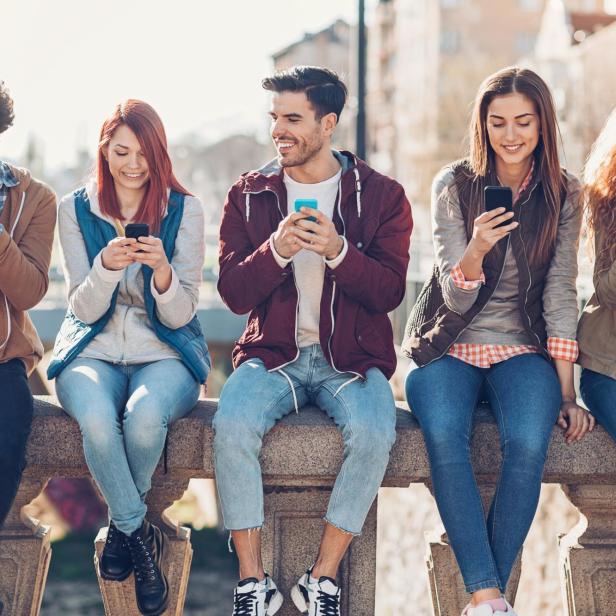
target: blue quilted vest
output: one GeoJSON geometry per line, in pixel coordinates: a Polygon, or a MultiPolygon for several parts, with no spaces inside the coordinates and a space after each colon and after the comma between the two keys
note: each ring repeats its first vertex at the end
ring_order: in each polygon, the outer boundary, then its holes
{"type": "MultiPolygon", "coordinates": [[[[151,279],[154,271],[148,266],[142,266],[145,306],[148,317],[158,338],[175,350],[198,382],[205,383],[211,368],[211,361],[208,349],[197,315],[186,325],[177,329],[168,328],[157,317],[155,300],[151,292],[151,279]]],[[[94,337],[105,328],[116,307],[118,287],[115,288],[108,311],[99,319],[91,324],[83,323],[68,309],[56,339],[52,358],[47,371],[48,378],[53,379],[74,359],[78,356],[94,337]]],[[[109,223],[92,213],[85,187],[74,192],[76,216],[84,241],[89,261],[91,266],[99,252],[106,247],[109,242],[117,236],[116,229],[109,223]]],[[[162,241],[167,258],[171,262],[174,251],[176,238],[182,219],[184,207],[184,195],[171,190],[166,215],[162,222],[159,236],[162,241]]]]}

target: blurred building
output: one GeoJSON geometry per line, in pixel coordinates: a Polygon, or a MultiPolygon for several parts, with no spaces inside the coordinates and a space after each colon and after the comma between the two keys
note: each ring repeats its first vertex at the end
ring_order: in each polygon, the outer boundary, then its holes
{"type": "Polygon", "coordinates": [[[356,30],[343,20],[339,19],[326,28],[318,32],[304,34],[303,38],[272,54],[275,70],[282,70],[297,65],[306,65],[323,66],[334,70],[345,83],[349,91],[350,96],[335,134],[334,145],[339,148],[353,150],[355,146],[355,124],[356,110],[357,66],[354,50],[356,46],[356,30]]]}
{"type": "MultiPolygon", "coordinates": [[[[606,59],[616,57],[616,15],[600,10],[582,12],[563,0],[548,0],[535,51],[529,62],[548,82],[553,92],[558,111],[564,146],[564,159],[567,167],[577,174],[581,171],[586,156],[611,110],[616,104],[616,72],[606,69],[606,59]]],[[[601,4],[589,1],[589,5],[601,4]]]]}
{"type": "Polygon", "coordinates": [[[562,83],[577,71],[575,94],[586,102],[575,104],[581,108],[595,105],[591,114],[605,117],[602,107],[613,105],[602,82],[612,80],[603,70],[606,57],[615,56],[610,31],[614,16],[607,14],[603,0],[558,0],[556,8],[552,0],[379,0],[369,35],[368,111],[370,161],[376,168],[397,178],[405,187],[414,207],[415,226],[414,240],[430,242],[429,195],[432,178],[442,165],[466,154],[467,132],[473,99],[479,85],[486,76],[503,67],[533,56],[541,40],[549,56],[555,48],[562,49],[556,64],[549,58],[544,58],[543,68],[552,63],[552,72],[559,72],[562,83]],[[590,77],[605,98],[601,104],[588,94],[584,80],[590,77]],[[562,67],[568,62],[574,62],[570,68],[562,67]]]}

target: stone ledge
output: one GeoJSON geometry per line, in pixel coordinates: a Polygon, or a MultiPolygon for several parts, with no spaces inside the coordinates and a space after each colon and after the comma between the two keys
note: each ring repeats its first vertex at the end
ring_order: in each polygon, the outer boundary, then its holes
{"type": "MultiPolygon", "coordinates": [[[[332,486],[342,461],[342,439],[333,422],[315,407],[305,407],[299,414],[291,413],[274,427],[265,439],[261,458],[264,484],[274,486],[332,486]]],[[[77,424],[63,412],[56,399],[48,396],[36,396],[32,434],[29,441],[26,475],[43,476],[45,467],[50,470],[49,475],[82,476],[88,474],[77,424]]],[[[555,426],[544,474],[544,483],[613,483],[616,476],[616,445],[600,426],[578,443],[571,445],[565,444],[562,430],[555,426]]],[[[168,455],[168,469],[177,477],[214,477],[212,446],[213,432],[211,422],[216,409],[216,400],[201,401],[189,415],[173,424],[169,432],[168,455]]],[[[398,404],[397,436],[383,485],[404,487],[413,482],[426,482],[430,474],[423,438],[418,425],[405,405],[398,404]]],[[[500,451],[492,444],[498,442],[498,430],[489,410],[482,408],[477,412],[472,447],[475,470],[483,481],[495,481],[500,463],[500,451]]],[[[161,465],[156,474],[162,473],[161,465]]]]}

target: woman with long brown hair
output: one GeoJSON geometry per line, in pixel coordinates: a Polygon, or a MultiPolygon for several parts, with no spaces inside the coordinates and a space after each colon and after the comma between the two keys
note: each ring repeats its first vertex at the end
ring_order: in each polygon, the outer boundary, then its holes
{"type": "Polygon", "coordinates": [[[584,309],[578,328],[578,338],[580,350],[579,360],[582,370],[580,389],[584,401],[602,426],[616,439],[616,109],[614,109],[594,145],[585,167],[584,178],[586,190],[588,225],[595,248],[594,283],[594,293],[584,309]]]}
{"type": "Polygon", "coordinates": [[[553,100],[546,84],[533,70],[505,68],[487,78],[478,90],[470,127],[470,150],[468,158],[445,167],[434,179],[432,199],[433,236],[436,259],[434,275],[424,288],[410,316],[403,349],[414,362],[405,382],[408,402],[423,431],[430,462],[435,498],[471,600],[463,612],[465,616],[513,615],[513,609],[502,597],[514,562],[526,536],[537,507],[546,452],[555,421],[566,429],[566,442],[578,440],[593,424],[587,412],[576,404],[572,366],[577,356],[576,329],[577,320],[576,273],[580,217],[579,182],[559,167],[558,132],[553,100]],[[503,463],[487,521],[469,457],[473,414],[481,395],[485,396],[497,420],[503,463]],[[495,187],[503,206],[486,211],[486,187],[495,187]]]}
{"type": "Polygon", "coordinates": [[[193,409],[210,369],[210,357],[196,313],[204,254],[204,217],[201,202],[182,187],[173,174],[163,123],[153,108],[145,102],[132,99],[119,105],[101,127],[96,178],[62,199],[59,209],[59,230],[69,307],[57,339],[47,376],[57,377],[56,392],[63,407],[80,425],[87,465],[108,505],[110,519],[106,542],[98,566],[101,577],[119,582],[134,572],[137,606],[147,616],[162,614],[168,603],[168,586],[164,570],[166,536],[146,519],[145,498],[166,440],[168,425],[193,409]]]}

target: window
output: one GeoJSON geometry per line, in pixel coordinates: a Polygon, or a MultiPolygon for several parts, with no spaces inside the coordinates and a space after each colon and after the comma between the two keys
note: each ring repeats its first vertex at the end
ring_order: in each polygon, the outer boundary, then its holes
{"type": "Polygon", "coordinates": [[[441,33],[440,42],[440,49],[441,53],[446,54],[454,54],[460,51],[460,47],[461,39],[459,31],[450,30],[446,30],[441,33]]]}

